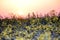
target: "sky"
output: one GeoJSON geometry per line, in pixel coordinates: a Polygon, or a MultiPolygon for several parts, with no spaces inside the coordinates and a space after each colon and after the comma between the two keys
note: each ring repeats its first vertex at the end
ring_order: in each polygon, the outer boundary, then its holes
{"type": "Polygon", "coordinates": [[[28,13],[32,14],[33,11],[35,14],[42,14],[42,15],[49,12],[51,10],[53,10],[60,11],[60,0],[0,0],[0,15],[4,17],[11,17],[9,16],[14,15],[18,17],[21,16],[23,17],[24,15],[25,17],[29,14],[28,13]]]}

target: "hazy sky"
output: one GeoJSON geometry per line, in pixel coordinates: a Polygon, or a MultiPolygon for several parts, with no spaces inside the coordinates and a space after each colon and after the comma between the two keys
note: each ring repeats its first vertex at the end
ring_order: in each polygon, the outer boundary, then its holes
{"type": "Polygon", "coordinates": [[[57,11],[60,11],[60,0],[0,0],[0,15],[5,16],[9,16],[10,14],[11,13],[12,13],[18,16],[19,15],[23,15],[24,16],[28,14],[29,13],[35,12],[37,14],[38,13],[42,13],[43,14],[48,12],[53,9],[57,11]]]}

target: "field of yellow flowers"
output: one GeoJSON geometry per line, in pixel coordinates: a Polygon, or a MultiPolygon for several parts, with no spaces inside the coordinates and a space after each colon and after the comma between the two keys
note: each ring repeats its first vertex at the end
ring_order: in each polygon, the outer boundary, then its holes
{"type": "Polygon", "coordinates": [[[18,20],[20,19],[17,20],[13,18],[14,19],[7,19],[9,18],[1,19],[0,20],[0,40],[60,40],[60,16],[54,16],[52,17],[48,17],[40,18],[36,18],[24,19],[18,20]]]}

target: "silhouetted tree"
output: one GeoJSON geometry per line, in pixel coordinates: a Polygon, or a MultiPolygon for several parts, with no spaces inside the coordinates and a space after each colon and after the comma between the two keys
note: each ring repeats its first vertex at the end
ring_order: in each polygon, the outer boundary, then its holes
{"type": "Polygon", "coordinates": [[[44,15],[46,16],[44,17],[49,17],[49,13],[48,13],[44,15]]]}
{"type": "Polygon", "coordinates": [[[32,12],[32,16],[33,14],[32,18],[36,18],[36,16],[34,12],[32,12]]]}
{"type": "Polygon", "coordinates": [[[39,18],[39,15],[37,13],[37,18],[39,18]]]}
{"type": "Polygon", "coordinates": [[[55,10],[51,10],[50,13],[50,15],[51,17],[56,16],[56,11],[55,10]]]}
{"type": "Polygon", "coordinates": [[[30,13],[28,13],[28,18],[30,18],[30,13]]]}

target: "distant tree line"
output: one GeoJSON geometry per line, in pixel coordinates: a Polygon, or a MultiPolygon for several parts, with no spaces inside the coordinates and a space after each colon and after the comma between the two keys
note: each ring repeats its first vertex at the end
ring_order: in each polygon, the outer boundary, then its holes
{"type": "MultiPolygon", "coordinates": [[[[60,12],[58,13],[54,10],[52,10],[48,13],[44,14],[44,17],[42,17],[42,14],[41,13],[39,14],[36,13],[36,16],[34,12],[32,12],[32,17],[29,12],[27,16],[29,18],[25,18],[25,19],[35,18],[40,18],[49,17],[57,16],[60,17],[60,12]]],[[[21,18],[21,16],[17,17],[14,15],[9,16],[12,17],[10,19],[24,19],[22,16],[21,18]]],[[[3,18],[0,14],[0,19],[6,19],[4,18],[3,18]]],[[[10,17],[6,17],[8,20],[9,18],[10,17]]]]}

